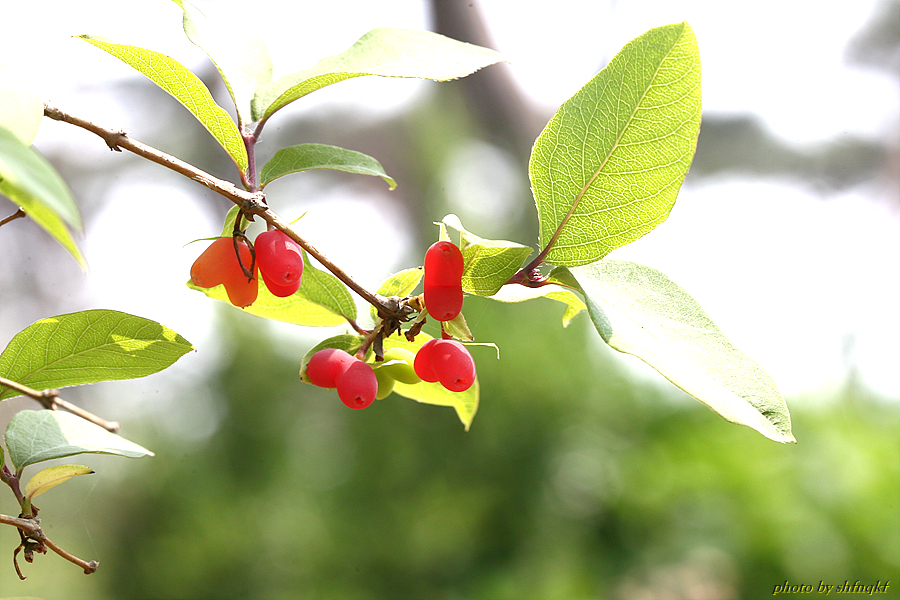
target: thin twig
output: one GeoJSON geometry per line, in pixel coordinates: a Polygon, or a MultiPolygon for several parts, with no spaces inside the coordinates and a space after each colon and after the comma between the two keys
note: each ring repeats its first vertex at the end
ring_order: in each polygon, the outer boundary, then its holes
{"type": "MultiPolygon", "coordinates": [[[[181,174],[220,194],[242,208],[245,213],[258,215],[269,224],[285,233],[352,290],[375,307],[381,317],[405,320],[409,315],[400,304],[398,298],[387,298],[368,290],[359,284],[348,274],[297,233],[267,206],[264,192],[248,192],[227,181],[220,179],[177,158],[133,139],[123,130],[109,129],[87,120],[71,115],[52,105],[45,104],[44,113],[47,117],[83,128],[101,137],[112,150],[119,151],[124,149],[181,174]]],[[[254,134],[259,133],[260,124],[254,134]]]]}
{"type": "Polygon", "coordinates": [[[44,533],[41,528],[39,519],[31,519],[19,518],[6,515],[0,514],[0,523],[14,526],[24,533],[25,537],[44,545],[65,559],[82,568],[85,574],[90,574],[95,572],[100,564],[96,561],[86,561],[71,554],[61,548],[49,539],[44,533]]]}
{"type": "Polygon", "coordinates": [[[120,423],[113,421],[108,421],[63,399],[58,396],[58,390],[53,389],[49,390],[39,391],[17,382],[1,377],[0,378],[0,387],[7,387],[15,390],[41,403],[46,409],[55,410],[58,408],[62,408],[72,413],[113,433],[117,432],[120,428],[120,423]]]}
{"type": "Polygon", "coordinates": [[[17,211],[11,215],[1,220],[0,221],[0,227],[14,220],[25,217],[26,213],[23,208],[19,207],[17,211]]]}

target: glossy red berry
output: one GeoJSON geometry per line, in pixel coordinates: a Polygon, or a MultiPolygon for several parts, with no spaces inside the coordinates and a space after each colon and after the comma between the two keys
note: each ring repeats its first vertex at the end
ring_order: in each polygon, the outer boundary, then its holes
{"type": "Polygon", "coordinates": [[[438,321],[448,321],[453,319],[460,313],[463,303],[463,294],[461,280],[464,268],[463,256],[459,248],[449,241],[439,241],[434,244],[426,251],[424,263],[424,299],[428,314],[438,321]]]}
{"type": "Polygon", "coordinates": [[[474,361],[465,346],[455,340],[433,339],[425,343],[418,352],[414,364],[415,372],[422,379],[429,382],[439,382],[447,389],[454,392],[466,391],[474,382],[476,373],[474,361]]]}
{"type": "MultiPolygon", "coordinates": [[[[232,238],[218,238],[196,259],[191,268],[191,279],[193,284],[199,287],[207,288],[224,285],[230,302],[237,307],[244,308],[250,305],[256,300],[258,293],[257,271],[255,266],[252,279],[248,279],[238,262],[232,238]]],[[[253,262],[250,250],[246,243],[239,241],[238,246],[241,258],[241,263],[248,269],[253,262]]]]}
{"type": "Polygon", "coordinates": [[[347,406],[353,409],[362,409],[368,407],[375,399],[378,389],[378,383],[375,373],[369,364],[354,358],[352,363],[336,378],[336,385],[338,394],[342,402],[347,406]]]}
{"type": "Polygon", "coordinates": [[[326,348],[315,353],[308,362],[306,368],[306,376],[310,383],[319,387],[332,389],[337,387],[337,378],[357,359],[346,352],[335,348],[326,348]]]}
{"type": "Polygon", "coordinates": [[[301,246],[278,229],[259,233],[254,244],[260,273],[266,286],[273,295],[280,297],[285,297],[294,294],[299,288],[304,267],[301,246]]]}

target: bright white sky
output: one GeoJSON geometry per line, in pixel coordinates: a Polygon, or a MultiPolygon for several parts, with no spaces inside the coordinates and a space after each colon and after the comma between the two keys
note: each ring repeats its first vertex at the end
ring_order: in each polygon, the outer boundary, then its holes
{"type": "MultiPolygon", "coordinates": [[[[764,365],[787,396],[812,395],[842,380],[850,359],[868,384],[887,397],[900,398],[896,344],[900,336],[898,261],[900,234],[896,183],[875,182],[828,199],[784,182],[733,178],[694,184],[690,176],[669,221],[647,237],[615,253],[615,258],[632,259],[659,268],[691,293],[737,345],[764,365]]],[[[552,3],[512,0],[481,1],[498,49],[511,60],[513,73],[527,95],[550,111],[576,91],[625,43],[652,27],[687,19],[698,37],[703,63],[704,110],[708,113],[756,113],[775,134],[803,145],[846,134],[898,139],[900,96],[896,79],[845,65],[844,52],[848,41],[862,29],[879,3],[873,0],[824,5],[815,1],[732,3],[707,0],[556,0],[552,3]]],[[[104,96],[104,89],[139,75],[93,47],[69,37],[86,32],[162,51],[196,69],[206,58],[181,35],[179,8],[164,0],[141,3],[104,0],[50,1],[5,3],[4,22],[17,24],[0,39],[0,59],[11,68],[29,72],[42,94],[67,109],[110,125],[127,127],[141,140],[138,118],[104,96]]],[[[83,244],[93,271],[89,276],[100,305],[160,320],[200,345],[209,333],[208,301],[183,287],[196,248],[180,248],[184,241],[198,237],[199,214],[170,222],[172,242],[151,258],[116,251],[133,239],[153,239],[158,235],[157,222],[133,217],[152,208],[167,188],[121,184],[113,192],[121,198],[93,223],[83,244]],[[154,279],[157,294],[133,295],[128,275],[138,285],[154,279]],[[175,298],[182,311],[161,310],[159,297],[175,298]],[[130,229],[117,233],[110,225],[127,221],[130,229]]],[[[427,28],[429,18],[420,0],[317,2],[307,3],[255,0],[251,8],[271,21],[244,16],[243,24],[268,43],[278,76],[312,65],[321,57],[342,51],[366,31],[379,26],[427,28]]],[[[313,94],[310,103],[365,104],[377,114],[401,110],[428,83],[365,78],[313,94]]],[[[58,127],[44,127],[35,144],[41,149],[60,147],[74,152],[96,141],[58,127]]],[[[372,256],[339,255],[334,258],[355,274],[381,269],[380,275],[409,265],[375,263],[372,256]]],[[[344,219],[352,213],[368,225],[381,216],[369,205],[353,205],[338,190],[330,193],[344,219]]],[[[314,210],[303,222],[317,233],[316,244],[328,253],[329,222],[314,210]]],[[[245,2],[197,2],[200,6],[223,8],[237,18],[245,2]]],[[[210,222],[206,236],[218,230],[210,222]]]]}

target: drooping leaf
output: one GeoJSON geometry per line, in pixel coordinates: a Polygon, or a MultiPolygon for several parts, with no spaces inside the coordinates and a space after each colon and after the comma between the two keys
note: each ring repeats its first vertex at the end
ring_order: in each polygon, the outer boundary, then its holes
{"type": "Polygon", "coordinates": [[[307,143],[280,149],[262,168],[260,175],[260,186],[264,187],[275,179],[288,174],[317,169],[327,169],[380,177],[386,181],[392,191],[396,186],[396,182],[385,173],[380,163],[372,157],[356,151],[330,145],[307,143]]]}
{"type": "Polygon", "coordinates": [[[246,170],[248,162],[247,152],[238,128],[228,113],[215,102],[207,88],[199,78],[179,62],[161,53],[134,46],[113,43],[102,38],[88,35],[82,35],[77,37],[115,56],[144,75],[177,100],[189,110],[222,146],[242,172],[246,170]]]}
{"type": "MultiPolygon", "coordinates": [[[[420,267],[401,271],[392,275],[385,280],[378,289],[376,293],[386,297],[398,296],[402,298],[410,295],[420,282],[423,276],[423,269],[420,267]]],[[[374,323],[378,321],[378,317],[377,311],[374,306],[370,306],[370,315],[374,323]]]]}
{"type": "Polygon", "coordinates": [[[65,464],[46,468],[34,474],[29,480],[25,487],[24,492],[25,499],[30,503],[33,498],[62,483],[76,476],[95,473],[92,469],[83,465],[65,464]]]}
{"type": "Polygon", "coordinates": [[[88,266],[73,238],[69,228],[81,231],[82,225],[80,213],[65,182],[53,167],[40,154],[5,127],[0,126],[0,193],[25,210],[28,215],[64,247],[84,269],[88,266]]]}
{"type": "Polygon", "coordinates": [[[338,55],[326,58],[311,68],[283,77],[260,88],[253,99],[253,120],[262,120],[294,100],[326,86],[359,76],[374,75],[389,77],[418,78],[445,81],[463,77],[479,69],[503,60],[495,51],[450,39],[432,32],[389,28],[378,28],[366,34],[347,50],[338,55]]]}
{"type": "Polygon", "coordinates": [[[490,296],[497,293],[500,289],[523,265],[525,261],[532,252],[531,248],[517,243],[503,240],[486,240],[466,230],[457,216],[452,214],[443,218],[442,223],[460,233],[460,246],[466,267],[462,279],[463,290],[468,293],[483,296],[490,296]]]}
{"type": "Polygon", "coordinates": [[[86,453],[110,454],[134,458],[153,456],[152,452],[143,447],[68,412],[47,410],[24,410],[19,412],[10,420],[5,433],[5,439],[10,458],[17,471],[21,471],[26,466],[40,462],[86,453]]]}
{"type": "MultiPolygon", "coordinates": [[[[0,375],[38,390],[42,390],[112,380],[118,380],[142,377],[162,370],[170,366],[193,347],[188,341],[173,331],[151,320],[112,310],[97,309],[77,312],[41,319],[18,333],[0,355],[0,375]]],[[[7,389],[0,392],[0,400],[18,395],[18,391],[7,389]]]]}
{"type": "Polygon", "coordinates": [[[667,218],[693,157],[700,125],[701,107],[699,53],[695,37],[687,22],[653,29],[627,44],[608,66],[561,106],[534,144],[529,171],[539,216],[541,247],[553,244],[546,261],[557,265],[572,266],[593,263],[614,249],[641,237],[667,218]]]}
{"type": "MultiPolygon", "coordinates": [[[[262,318],[305,326],[324,327],[339,325],[356,319],[357,307],[347,288],[331,273],[316,268],[310,264],[308,257],[304,251],[305,265],[300,287],[296,293],[284,298],[275,296],[269,292],[261,278],[259,282],[259,295],[253,304],[241,310],[262,318]]],[[[222,285],[211,288],[198,287],[188,280],[186,284],[189,288],[203,293],[213,299],[230,304],[225,289],[222,285]]]]}
{"type": "Polygon", "coordinates": [[[496,294],[492,295],[490,299],[502,302],[513,303],[521,302],[537,298],[548,298],[563,303],[566,307],[562,319],[562,325],[566,328],[575,316],[587,308],[579,296],[570,290],[557,285],[547,285],[536,288],[531,288],[516,284],[510,284],[502,287],[496,294]]]}
{"type": "Polygon", "coordinates": [[[272,64],[267,48],[262,41],[249,35],[246,28],[237,26],[233,19],[229,20],[208,17],[195,6],[183,0],[172,0],[183,9],[183,28],[188,39],[207,54],[221,75],[236,107],[237,113],[244,124],[252,121],[250,104],[256,89],[270,82],[272,77],[272,64]]]}
{"type": "Polygon", "coordinates": [[[43,102],[39,94],[35,91],[21,74],[0,64],[0,126],[5,127],[18,137],[24,144],[30,145],[36,135],[43,116],[43,102]]]}
{"type": "Polygon", "coordinates": [[[600,335],[614,349],[637,356],[658,371],[678,387],[708,406],[728,421],[751,427],[770,439],[781,442],[794,442],[788,408],[774,381],[759,365],[734,346],[730,342],[689,294],[657,270],[631,262],[605,259],[589,265],[570,268],[571,282],[582,289],[591,319],[600,335]]]}

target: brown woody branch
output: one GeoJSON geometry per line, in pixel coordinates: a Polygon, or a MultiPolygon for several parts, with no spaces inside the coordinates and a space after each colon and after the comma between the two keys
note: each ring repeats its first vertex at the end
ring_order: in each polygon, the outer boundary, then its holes
{"type": "Polygon", "coordinates": [[[15,390],[41,403],[46,409],[53,410],[62,408],[72,413],[113,433],[117,432],[120,428],[119,422],[107,421],[96,415],[62,399],[58,394],[58,390],[53,389],[40,391],[6,378],[0,377],[0,388],[7,387],[15,390]]]}
{"type": "Polygon", "coordinates": [[[69,123],[87,130],[101,137],[111,150],[118,151],[124,149],[174,171],[213,190],[240,207],[247,214],[260,216],[266,222],[285,233],[352,290],[375,307],[382,318],[406,320],[410,313],[400,302],[399,298],[387,298],[364,288],[349,275],[298,234],[267,206],[264,193],[245,191],[228,182],[203,171],[177,158],[131,138],[124,130],[107,128],[82,118],[71,115],[50,104],[45,104],[44,113],[48,118],[69,123]]]}
{"type": "MultiPolygon", "coordinates": [[[[91,574],[95,572],[100,564],[96,561],[86,561],[73,555],[59,547],[45,535],[40,526],[40,519],[34,518],[31,519],[14,517],[0,514],[0,524],[6,524],[14,526],[18,528],[22,534],[24,540],[29,540],[36,544],[35,551],[41,552],[44,546],[70,562],[77,565],[83,569],[85,574],[91,574]]],[[[24,578],[20,571],[20,577],[24,578]]]]}

